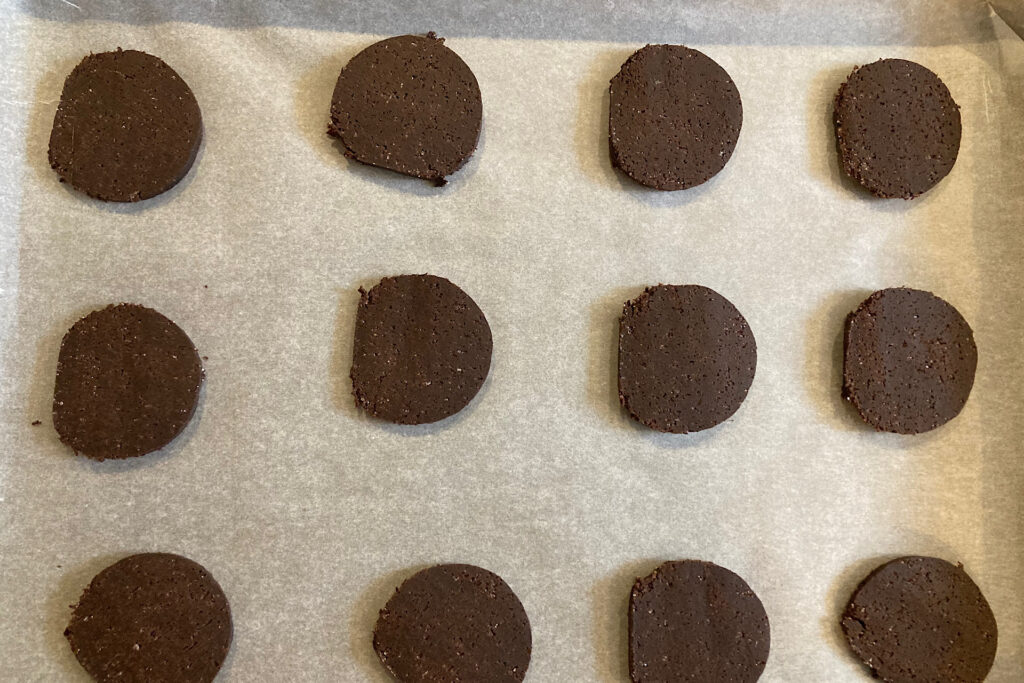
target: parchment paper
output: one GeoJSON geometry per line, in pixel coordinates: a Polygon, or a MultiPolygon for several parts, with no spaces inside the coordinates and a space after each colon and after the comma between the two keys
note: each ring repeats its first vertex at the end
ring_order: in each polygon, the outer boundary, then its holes
{"type": "Polygon", "coordinates": [[[1024,44],[985,4],[972,2],[568,3],[376,3],[110,2],[35,0],[0,10],[2,146],[0,240],[0,680],[86,680],[62,636],[72,605],[95,572],[130,552],[182,552],[211,569],[231,600],[236,637],[220,681],[385,681],[369,640],[377,611],[399,582],[424,565],[452,561],[476,563],[501,574],[522,599],[534,627],[529,681],[625,681],[625,616],[630,583],[665,559],[702,557],[740,573],[759,594],[771,618],[772,648],[764,681],[866,681],[867,673],[846,651],[836,620],[859,578],[885,558],[924,553],[963,562],[996,611],[1001,641],[990,681],[1020,681],[1024,670],[1024,477],[1022,407],[1024,144],[1024,44]],[[163,454],[101,465],[74,456],[59,443],[49,418],[59,339],[75,319],[120,300],[144,303],[175,319],[209,360],[200,409],[187,431],[163,454]],[[119,47],[144,49],[165,59],[192,87],[204,112],[205,142],[193,170],[177,188],[144,204],[118,207],[89,200],[59,184],[46,162],[46,143],[63,79],[85,53],[119,47]],[[476,72],[484,98],[484,130],[477,153],[444,189],[347,162],[324,132],[337,71],[360,49],[389,34],[437,30],[476,72]],[[489,317],[495,348],[489,381],[467,411],[434,427],[396,428],[361,417],[353,407],[347,375],[358,286],[409,271],[442,274],[468,291],[489,317]],[[759,366],[749,397],[734,418],[712,431],[684,437],[660,436],[631,423],[616,404],[616,322],[624,301],[657,282],[706,284],[729,298],[744,313],[759,343],[759,366]],[[957,420],[922,437],[873,434],[839,398],[843,317],[874,289],[900,284],[931,290],[954,304],[974,327],[980,355],[975,392],[957,420]],[[676,41],[704,51],[733,75],[746,115],[736,152],[722,174],[698,189],[676,193],[645,191],[610,169],[606,141],[607,84],[625,58],[645,42],[676,41]],[[937,71],[963,109],[963,147],[951,175],[913,202],[873,200],[839,175],[830,120],[832,97],[853,66],[891,55],[913,59],[937,71]]]}

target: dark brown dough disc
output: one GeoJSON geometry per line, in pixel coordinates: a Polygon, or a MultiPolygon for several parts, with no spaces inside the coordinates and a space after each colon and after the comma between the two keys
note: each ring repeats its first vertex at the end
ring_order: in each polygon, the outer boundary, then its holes
{"type": "Polygon", "coordinates": [[[690,188],[704,183],[724,168],[735,148],[742,124],[742,106],[739,93],[733,81],[723,68],[701,52],[679,45],[649,45],[633,53],[610,83],[609,137],[612,164],[643,185],[660,190],[677,190],[690,188]]]}
{"type": "Polygon", "coordinates": [[[841,163],[846,173],[878,197],[911,199],[930,189],[950,172],[958,155],[961,136],[961,119],[959,109],[948,89],[935,73],[916,63],[900,59],[885,59],[855,69],[839,90],[834,104],[834,121],[841,163]]]}
{"type": "Polygon", "coordinates": [[[961,567],[936,558],[915,556],[897,559],[882,565],[871,573],[856,589],[841,619],[842,629],[852,650],[872,671],[877,678],[894,683],[921,681],[952,683],[979,683],[984,680],[993,663],[997,647],[997,625],[993,614],[981,591],[961,567]]]}
{"type": "Polygon", "coordinates": [[[745,398],[755,375],[757,355],[754,337],[745,319],[729,301],[711,289],[695,285],[660,285],[648,288],[637,298],[624,304],[619,326],[618,383],[620,402],[635,420],[655,430],[676,433],[696,432],[715,426],[734,414],[745,398]]]}
{"type": "Polygon", "coordinates": [[[362,289],[356,322],[351,377],[356,406],[376,417],[399,424],[421,424],[434,422],[455,414],[470,402],[484,383],[490,367],[492,348],[491,332],[483,312],[465,292],[445,278],[424,274],[387,277],[367,292],[362,289]]]}
{"type": "Polygon", "coordinates": [[[202,122],[199,106],[190,88],[171,67],[158,58],[140,51],[119,50],[89,55],[67,76],[54,120],[49,147],[49,161],[62,181],[91,196],[105,201],[132,202],[153,197],[171,188],[185,176],[194,162],[202,137],[202,122]]]}
{"type": "Polygon", "coordinates": [[[907,288],[892,288],[875,292],[847,317],[844,349],[843,396],[852,402],[864,420],[878,430],[904,434],[916,434],[928,431],[944,424],[960,413],[972,389],[977,363],[977,352],[971,327],[954,307],[931,293],[907,288]]]}
{"type": "Polygon", "coordinates": [[[96,681],[126,683],[204,683],[214,680],[228,653],[232,638],[232,621],[228,602],[220,586],[206,569],[191,560],[174,554],[148,553],[129,556],[98,573],[82,594],[64,633],[76,658],[96,681]]]}
{"type": "Polygon", "coordinates": [[[383,664],[397,680],[406,683],[449,681],[501,683],[523,681],[529,664],[532,648],[531,628],[526,612],[516,595],[500,577],[484,569],[470,565],[451,564],[436,566],[419,572],[404,582],[381,611],[373,633],[373,646],[383,664]]]}
{"type": "Polygon", "coordinates": [[[156,311],[136,304],[119,304],[91,313],[73,325],[63,339],[58,358],[53,407],[53,422],[61,440],[78,453],[97,460],[127,458],[146,454],[166,446],[185,428],[195,411],[203,375],[201,361],[190,339],[177,325],[156,311]]]}
{"type": "Polygon", "coordinates": [[[431,32],[425,36],[403,35],[377,42],[356,55],[341,71],[333,94],[329,132],[341,140],[350,159],[444,185],[446,177],[460,168],[475,150],[481,129],[482,111],[481,94],[474,74],[460,57],[431,32]]]}
{"type": "Polygon", "coordinates": [[[645,578],[637,579],[630,596],[629,615],[629,670],[633,683],[660,683],[668,681],[691,681],[713,683],[725,681],[736,683],[757,681],[766,666],[770,647],[770,631],[769,620],[760,600],[743,579],[729,570],[708,562],[688,560],[666,562],[645,578]]]}

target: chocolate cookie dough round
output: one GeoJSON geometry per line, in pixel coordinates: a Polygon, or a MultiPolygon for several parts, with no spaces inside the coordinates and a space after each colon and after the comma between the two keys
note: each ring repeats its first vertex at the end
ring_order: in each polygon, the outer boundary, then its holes
{"type": "Polygon", "coordinates": [[[742,124],[742,106],[739,93],[733,81],[723,68],[701,52],[679,45],[649,45],[633,53],[610,83],[609,138],[612,164],[643,185],[660,190],[677,190],[690,188],[704,183],[724,168],[735,148],[742,124]]]}
{"type": "Polygon", "coordinates": [[[166,446],[185,428],[196,410],[203,373],[200,357],[188,336],[174,323],[156,311],[136,304],[118,304],[91,313],[74,324],[63,338],[58,358],[53,405],[53,422],[61,440],[77,453],[97,460],[129,458],[146,454],[166,446]]]}
{"type": "Polygon", "coordinates": [[[876,291],[847,317],[844,348],[843,396],[852,403],[865,421],[880,431],[908,434],[922,433],[943,425],[961,412],[972,389],[977,363],[977,351],[971,327],[954,307],[932,293],[908,288],[893,288],[876,291]]]}
{"type": "Polygon", "coordinates": [[[94,680],[102,682],[115,681],[129,683],[206,683],[214,680],[228,653],[232,638],[232,624],[229,604],[220,586],[206,569],[191,560],[174,554],[148,553],[129,556],[98,573],[82,594],[64,633],[76,658],[94,680]]]}
{"type": "Polygon", "coordinates": [[[878,197],[911,199],[929,190],[950,172],[957,158],[961,136],[961,119],[959,109],[946,86],[938,76],[920,64],[900,59],[884,59],[855,69],[839,90],[834,103],[834,122],[841,163],[845,173],[878,197]]]}
{"type": "Polygon", "coordinates": [[[980,590],[961,567],[933,557],[912,556],[891,561],[874,570],[856,589],[841,619],[841,627],[852,650],[872,671],[875,677],[888,682],[919,681],[941,681],[951,683],[979,683],[985,679],[993,663],[997,647],[997,625],[992,611],[980,590]]]}
{"type": "Polygon", "coordinates": [[[388,277],[366,292],[361,287],[355,329],[351,379],[356,406],[381,419],[400,424],[423,424],[437,421],[461,411],[481,389],[489,371],[492,349],[491,332],[484,314],[468,295],[448,280],[434,275],[423,274],[388,277]]]}
{"type": "Polygon", "coordinates": [[[634,683],[651,683],[667,681],[729,681],[737,683],[756,681],[765,668],[770,648],[770,631],[769,620],[760,600],[743,579],[729,570],[708,562],[687,560],[666,562],[645,578],[637,579],[631,592],[628,617],[629,659],[630,676],[634,683]]]}
{"type": "Polygon", "coordinates": [[[460,168],[475,150],[481,129],[482,111],[481,94],[474,74],[458,55],[443,44],[444,39],[429,33],[425,36],[402,35],[374,43],[355,56],[341,71],[333,95],[328,133],[342,140],[346,156],[357,161],[444,185],[447,177],[460,168]]]}
{"type": "Polygon", "coordinates": [[[524,680],[531,656],[532,640],[529,618],[518,598],[499,576],[477,566],[449,563],[422,570],[404,582],[381,611],[373,633],[373,646],[383,664],[397,680],[406,683],[442,681],[486,681],[490,683],[515,682],[524,680]]]}
{"type": "Polygon", "coordinates": [[[635,420],[657,431],[677,433],[695,432],[713,427],[732,416],[743,402],[753,381],[757,360],[756,343],[747,322],[731,302],[709,288],[696,285],[660,285],[648,288],[637,298],[625,303],[619,325],[618,384],[620,402],[635,420]]]}
{"type": "Polygon", "coordinates": [[[119,50],[89,55],[67,76],[55,116],[49,144],[49,162],[62,180],[78,190],[98,199],[117,202],[133,202],[153,197],[171,188],[185,176],[194,162],[202,137],[202,122],[199,106],[191,90],[176,72],[159,58],[139,51],[119,50]]]}

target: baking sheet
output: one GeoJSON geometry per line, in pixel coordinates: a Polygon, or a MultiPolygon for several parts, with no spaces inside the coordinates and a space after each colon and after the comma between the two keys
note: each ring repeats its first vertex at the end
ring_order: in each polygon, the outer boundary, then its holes
{"type": "Polygon", "coordinates": [[[764,681],[863,681],[868,676],[843,645],[836,618],[858,579],[885,558],[926,553],[963,562],[996,611],[1001,641],[990,681],[1018,681],[1024,668],[1024,472],[1022,271],[1024,44],[985,4],[972,2],[728,3],[450,3],[113,3],[34,0],[0,11],[2,144],[0,248],[0,679],[86,681],[62,636],[71,605],[96,571],[128,553],[157,550],[183,553],[210,568],[231,600],[236,636],[220,681],[385,681],[369,642],[376,613],[398,583],[424,565],[452,561],[477,563],[502,575],[522,599],[534,628],[529,681],[626,680],[625,611],[631,581],[669,558],[702,558],[734,569],[758,592],[771,618],[773,646],[764,681]],[[90,310],[120,300],[144,303],[175,319],[209,360],[200,409],[187,431],[163,455],[100,464],[73,457],[58,441],[49,419],[57,351],[66,328],[90,310]],[[142,205],[116,206],[91,201],[61,186],[45,161],[49,129],[63,79],[85,53],[119,46],[142,49],[166,59],[193,88],[204,114],[206,139],[193,170],[177,188],[142,205]],[[475,71],[484,97],[484,128],[477,154],[445,189],[349,163],[325,134],[331,90],[340,67],[364,46],[389,34],[436,29],[475,71]],[[489,318],[495,349],[489,380],[467,411],[439,425],[416,428],[387,426],[356,414],[347,378],[357,289],[390,274],[426,271],[447,277],[471,294],[489,318]],[[622,302],[657,282],[706,284],[728,297],[745,315],[759,343],[759,366],[749,397],[734,418],[712,431],[683,437],[654,434],[631,423],[617,406],[614,375],[616,323],[622,302]],[[838,397],[843,316],[874,289],[904,284],[933,291],[956,305],[975,329],[980,361],[974,393],[960,417],[934,433],[912,438],[871,433],[838,397]],[[607,82],[629,54],[646,42],[671,41],[698,47],[728,69],[744,98],[745,120],[736,152],[722,173],[703,187],[680,193],[647,192],[610,169],[606,142],[607,82]],[[853,66],[891,55],[917,60],[940,74],[963,109],[961,158],[946,181],[914,202],[871,200],[841,178],[834,155],[830,100],[853,66]]]}

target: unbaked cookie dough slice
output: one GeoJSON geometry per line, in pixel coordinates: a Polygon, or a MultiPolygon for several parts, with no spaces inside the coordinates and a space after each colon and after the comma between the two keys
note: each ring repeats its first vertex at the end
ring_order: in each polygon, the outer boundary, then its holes
{"type": "Polygon", "coordinates": [[[444,185],[447,177],[460,168],[475,151],[481,128],[483,102],[475,75],[460,57],[432,32],[424,36],[406,35],[389,38],[373,44],[354,56],[340,73],[332,98],[329,134],[342,140],[347,158],[444,185]]]}
{"type": "Polygon", "coordinates": [[[53,403],[53,422],[60,439],[77,453],[96,460],[129,458],[146,454],[163,448],[182,432],[195,412],[204,375],[200,358],[190,339],[178,326],[155,310],[134,304],[123,303],[95,311],[75,323],[63,338],[58,358],[53,403]]]}
{"type": "Polygon", "coordinates": [[[945,683],[979,683],[985,679],[993,663],[997,647],[997,625],[992,610],[978,587],[961,567],[934,557],[911,556],[887,562],[868,575],[854,592],[841,620],[841,626],[851,650],[871,669],[876,678],[893,683],[916,681],[941,681],[945,683]]]}
{"type": "Polygon", "coordinates": [[[844,344],[843,396],[853,404],[863,419],[877,430],[905,434],[917,434],[934,429],[955,418],[964,407],[973,386],[977,362],[977,351],[971,327],[953,306],[930,292],[907,288],[891,288],[876,291],[847,317],[844,344]]]}
{"type": "Polygon", "coordinates": [[[129,556],[103,570],[95,576],[74,608],[71,620],[64,633],[76,658],[96,681],[134,683],[208,683],[214,680],[228,653],[232,638],[232,621],[228,602],[220,586],[207,570],[192,560],[174,554],[148,553],[129,556]]]}
{"type": "Polygon", "coordinates": [[[190,88],[174,70],[160,59],[138,50],[119,50],[88,55],[66,79],[54,119],[49,145],[49,162],[63,182],[97,199],[116,202],[134,202],[159,195],[177,184],[191,168],[199,148],[203,130],[199,106],[190,88]]]}
{"type": "Polygon", "coordinates": [[[961,137],[961,114],[947,87],[936,74],[920,64],[901,59],[884,59],[855,69],[839,90],[834,103],[834,123],[841,163],[845,173],[878,197],[911,199],[929,190],[950,172],[957,158],[961,137]]]}
{"type": "Polygon", "coordinates": [[[618,384],[620,402],[633,419],[657,431],[676,433],[687,433],[709,429],[731,417],[743,402],[753,381],[757,360],[756,341],[745,319],[732,303],[710,288],[696,285],[660,285],[648,288],[637,298],[625,303],[619,325],[618,384]]]}
{"type": "Polygon", "coordinates": [[[373,416],[394,423],[415,425],[435,422],[461,411],[480,390],[489,372],[492,350],[491,332],[483,312],[465,292],[446,279],[428,274],[387,277],[367,292],[361,288],[355,328],[352,368],[350,374],[356,406],[373,416]]]}
{"type": "Polygon", "coordinates": [[[373,646],[383,664],[395,678],[403,683],[423,683],[441,681],[476,681],[492,683],[515,683],[523,680],[530,662],[532,643],[530,623],[521,602],[508,585],[497,575],[479,567],[462,564],[448,564],[425,569],[403,582],[381,611],[373,633],[373,646]]]}
{"type": "Polygon", "coordinates": [[[612,163],[638,183],[659,190],[677,190],[690,188],[704,183],[723,169],[734,151],[741,128],[743,115],[739,92],[727,72],[712,59],[700,52],[680,45],[648,45],[631,55],[610,83],[609,138],[612,163]]]}
{"type": "Polygon", "coordinates": [[[729,570],[708,562],[686,560],[665,562],[647,577],[637,579],[630,595],[628,619],[629,659],[630,677],[634,683],[661,683],[667,681],[683,681],[747,683],[758,680],[766,665],[770,648],[770,627],[768,617],[759,598],[743,579],[729,570]]]}

